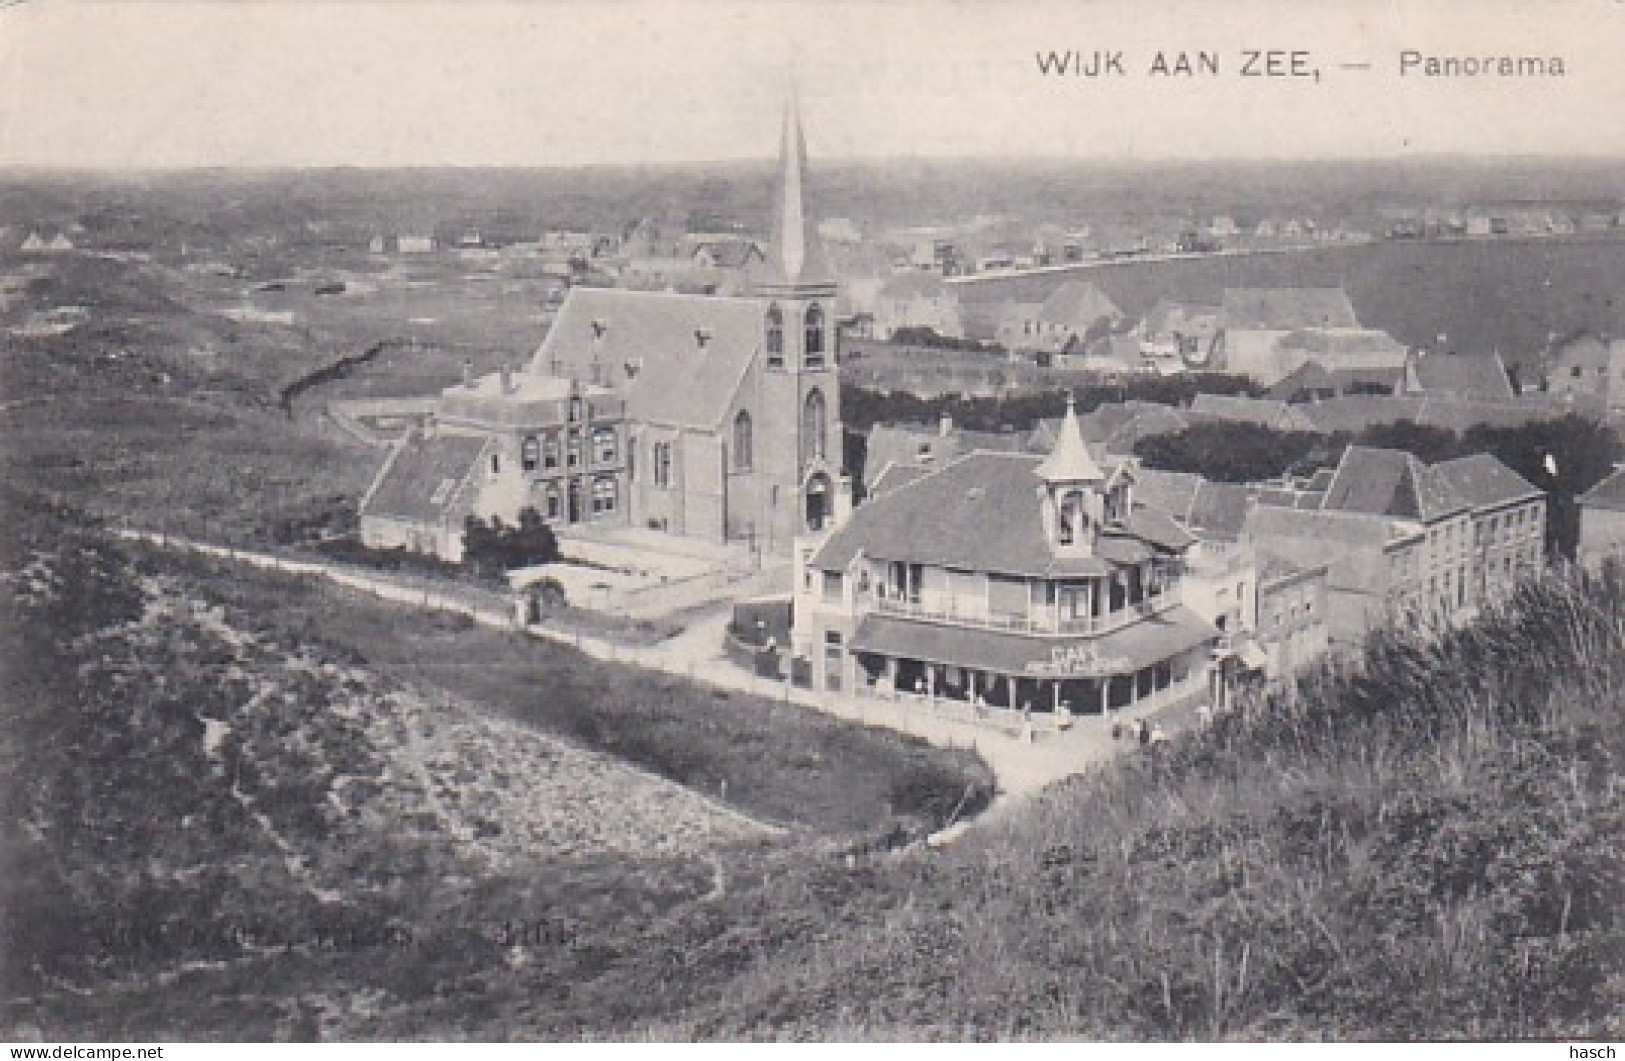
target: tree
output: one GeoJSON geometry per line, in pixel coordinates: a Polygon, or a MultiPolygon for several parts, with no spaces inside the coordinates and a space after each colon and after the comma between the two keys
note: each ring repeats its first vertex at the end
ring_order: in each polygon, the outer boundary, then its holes
{"type": "Polygon", "coordinates": [[[499,579],[508,571],[518,568],[556,562],[560,556],[556,537],[534,507],[528,506],[520,512],[518,526],[508,528],[497,515],[487,522],[472,514],[465,523],[464,546],[464,564],[481,577],[499,579]]]}

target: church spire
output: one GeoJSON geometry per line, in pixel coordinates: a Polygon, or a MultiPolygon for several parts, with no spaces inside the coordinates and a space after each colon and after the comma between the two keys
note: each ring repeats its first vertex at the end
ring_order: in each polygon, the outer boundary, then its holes
{"type": "Polygon", "coordinates": [[[793,91],[785,107],[777,181],[773,206],[772,241],[756,286],[764,292],[813,295],[831,293],[837,280],[811,218],[807,214],[805,198],[806,149],[796,97],[793,91]]]}

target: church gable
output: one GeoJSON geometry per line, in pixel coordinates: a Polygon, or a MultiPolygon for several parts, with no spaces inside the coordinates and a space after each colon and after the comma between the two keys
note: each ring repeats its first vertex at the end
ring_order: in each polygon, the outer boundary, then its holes
{"type": "Polygon", "coordinates": [[[626,397],[629,420],[714,431],[723,423],[741,384],[762,348],[767,303],[750,299],[577,288],[570,293],[529,369],[533,374],[566,376],[618,389],[626,397]]]}

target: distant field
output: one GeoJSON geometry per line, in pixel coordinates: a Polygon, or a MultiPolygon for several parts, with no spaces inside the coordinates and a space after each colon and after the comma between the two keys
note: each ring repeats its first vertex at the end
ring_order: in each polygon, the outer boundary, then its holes
{"type": "Polygon", "coordinates": [[[1010,299],[1037,301],[1069,279],[1092,281],[1131,316],[1143,315],[1160,298],[1216,303],[1227,286],[1344,286],[1363,324],[1386,330],[1408,345],[1432,344],[1442,332],[1461,352],[1499,351],[1510,361],[1525,362],[1545,345],[1550,331],[1565,333],[1582,327],[1625,335],[1625,238],[1563,239],[1440,243],[1391,241],[1290,253],[1154,262],[1128,262],[1063,274],[990,280],[957,286],[961,300],[982,304],[1010,299]]]}

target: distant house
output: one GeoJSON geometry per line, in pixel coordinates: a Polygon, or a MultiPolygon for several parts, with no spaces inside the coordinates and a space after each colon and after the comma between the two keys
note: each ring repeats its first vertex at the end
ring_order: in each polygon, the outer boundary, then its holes
{"type": "Polygon", "coordinates": [[[739,239],[729,240],[705,241],[697,244],[692,252],[691,257],[695,265],[705,268],[743,270],[766,260],[760,248],[753,240],[739,239]]]}
{"type": "Polygon", "coordinates": [[[1383,370],[1391,381],[1404,366],[1407,349],[1383,331],[1361,327],[1345,292],[1340,288],[1289,288],[1281,289],[1230,289],[1225,292],[1219,319],[1220,333],[1215,361],[1225,371],[1246,376],[1266,386],[1272,386],[1312,359],[1330,372],[1383,370]]]}
{"type": "Polygon", "coordinates": [[[1589,332],[1579,332],[1555,341],[1549,347],[1545,354],[1548,393],[1571,399],[1587,399],[1604,403],[1609,410],[1625,409],[1625,341],[1589,332]]]}
{"type": "Polygon", "coordinates": [[[1251,423],[1277,431],[1287,432],[1315,430],[1313,424],[1299,407],[1282,400],[1219,395],[1204,393],[1196,396],[1188,412],[1189,419],[1193,422],[1251,423]]]}
{"type": "Polygon", "coordinates": [[[1580,510],[1580,525],[1577,559],[1587,569],[1598,571],[1607,563],[1625,563],[1625,468],[1617,468],[1613,473],[1577,499],[1580,510]]]}
{"type": "Polygon", "coordinates": [[[917,472],[922,473],[940,467],[956,457],[973,452],[1030,452],[1027,434],[1015,432],[998,434],[965,430],[958,427],[945,414],[937,424],[878,424],[871,428],[867,440],[863,473],[865,493],[872,496],[894,487],[917,472]]]}
{"type": "Polygon", "coordinates": [[[1193,367],[1207,366],[1217,344],[1221,311],[1218,306],[1184,303],[1163,299],[1158,301],[1143,319],[1138,330],[1140,355],[1149,360],[1174,360],[1193,367]]]}
{"type": "Polygon", "coordinates": [[[886,280],[875,296],[873,329],[876,338],[886,340],[903,328],[928,328],[940,336],[958,338],[963,336],[958,300],[951,288],[937,274],[921,271],[904,271],[886,280]]]}
{"type": "Polygon", "coordinates": [[[433,235],[400,234],[396,240],[396,250],[402,254],[422,254],[431,253],[436,250],[437,242],[433,235]]]}
{"type": "Polygon", "coordinates": [[[62,253],[74,250],[74,245],[64,233],[58,232],[47,238],[43,236],[37,231],[31,231],[20,246],[20,251],[32,253],[62,253]]]}
{"type": "Polygon", "coordinates": [[[1336,397],[1340,392],[1341,386],[1337,378],[1318,360],[1309,360],[1271,386],[1266,394],[1270,398],[1294,404],[1326,400],[1336,397]]]}
{"type": "Polygon", "coordinates": [[[821,239],[827,244],[855,245],[863,241],[862,233],[850,218],[836,217],[823,220],[818,225],[818,231],[821,239]]]}
{"type": "Polygon", "coordinates": [[[1067,352],[1068,348],[1110,335],[1124,316],[1111,300],[1091,282],[1072,281],[1060,285],[1036,308],[1024,303],[1013,303],[999,328],[999,342],[1008,349],[1053,354],[1067,352]]]}
{"type": "Polygon", "coordinates": [[[1418,351],[1408,358],[1395,392],[1402,395],[1452,398],[1479,401],[1512,401],[1515,397],[1504,364],[1498,354],[1472,355],[1418,351]]]}

